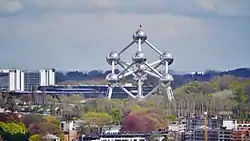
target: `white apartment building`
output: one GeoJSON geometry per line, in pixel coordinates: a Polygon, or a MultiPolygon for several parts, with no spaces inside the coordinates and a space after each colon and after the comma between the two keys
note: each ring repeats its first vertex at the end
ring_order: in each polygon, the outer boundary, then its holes
{"type": "Polygon", "coordinates": [[[3,87],[3,85],[8,88],[9,91],[28,91],[37,90],[35,89],[39,86],[44,86],[55,85],[55,69],[50,69],[35,71],[31,71],[16,69],[0,69],[0,73],[4,74],[8,74],[3,77],[6,77],[8,79],[5,79],[5,84],[1,84],[2,82],[0,81],[0,86],[3,87]]]}

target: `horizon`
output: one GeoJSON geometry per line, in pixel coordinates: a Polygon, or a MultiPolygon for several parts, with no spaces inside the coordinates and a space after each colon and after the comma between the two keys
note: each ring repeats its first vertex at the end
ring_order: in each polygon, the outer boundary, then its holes
{"type": "MultiPolygon", "coordinates": [[[[3,0],[0,3],[0,42],[1,60],[0,64],[1,68],[27,68],[31,69],[44,68],[56,68],[60,70],[90,70],[95,69],[107,70],[111,68],[106,62],[105,58],[110,51],[119,51],[127,45],[132,39],[132,35],[141,24],[148,36],[148,40],[161,51],[169,51],[174,57],[174,62],[170,69],[180,71],[195,72],[193,71],[201,72],[212,69],[219,70],[229,70],[235,68],[239,68],[250,67],[249,60],[250,44],[249,40],[250,32],[250,0],[235,1],[221,0],[191,0],[187,2],[182,1],[164,0],[155,1],[151,0],[143,1],[135,0],[137,1],[108,0],[104,1],[88,0],[28,0],[24,1],[18,0],[15,1],[3,0]]],[[[160,58],[144,44],[143,49],[150,62],[160,58]]],[[[121,56],[127,61],[131,61],[131,57],[136,48],[134,47],[121,56]]]]}
{"type": "MultiPolygon", "coordinates": [[[[27,71],[37,71],[45,69],[55,69],[57,73],[58,72],[66,73],[69,72],[78,72],[87,73],[93,71],[99,71],[103,73],[105,73],[107,71],[111,71],[111,69],[102,69],[104,70],[98,69],[83,70],[77,69],[64,69],[48,68],[44,68],[30,69],[14,68],[0,68],[0,70],[4,70],[15,69],[27,71]]],[[[250,69],[250,67],[241,67],[237,68],[227,69],[225,70],[207,69],[204,71],[182,71],[173,69],[169,69],[169,71],[173,71],[176,74],[189,73],[193,73],[197,72],[197,73],[201,72],[199,73],[204,73],[208,71],[220,72],[233,71],[239,69],[250,69]]],[[[117,68],[115,68],[119,70],[121,69],[117,68]]]]}

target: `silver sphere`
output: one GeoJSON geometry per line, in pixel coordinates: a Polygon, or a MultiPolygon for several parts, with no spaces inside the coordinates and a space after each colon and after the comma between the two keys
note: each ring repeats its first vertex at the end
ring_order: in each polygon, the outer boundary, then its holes
{"type": "Polygon", "coordinates": [[[135,74],[137,77],[141,77],[145,75],[145,72],[141,71],[136,71],[135,74]]]}
{"type": "Polygon", "coordinates": [[[110,52],[108,56],[106,58],[107,63],[110,65],[112,65],[112,62],[113,60],[116,66],[117,64],[120,59],[120,57],[118,53],[116,52],[110,52]]]}
{"type": "Polygon", "coordinates": [[[111,84],[114,84],[118,82],[119,80],[118,75],[113,73],[111,73],[106,76],[106,81],[111,84]]]}
{"type": "Polygon", "coordinates": [[[142,72],[146,70],[147,69],[146,65],[142,64],[137,64],[135,70],[136,68],[136,71],[142,72]]]}
{"type": "Polygon", "coordinates": [[[143,29],[138,29],[133,35],[133,39],[136,41],[138,41],[140,38],[143,43],[147,38],[147,36],[145,32],[146,31],[141,30],[143,29]]]}
{"type": "Polygon", "coordinates": [[[147,59],[144,53],[140,51],[138,51],[133,55],[132,59],[134,63],[136,63],[140,64],[144,63],[147,59]]]}
{"type": "Polygon", "coordinates": [[[172,75],[168,74],[164,74],[160,79],[161,83],[166,84],[167,84],[173,81],[174,79],[172,75]]]}
{"type": "Polygon", "coordinates": [[[167,61],[169,66],[170,65],[172,64],[174,60],[172,55],[168,52],[164,52],[160,57],[160,60],[164,61],[163,62],[163,64],[166,60],[167,61]]]}
{"type": "Polygon", "coordinates": [[[136,76],[135,75],[132,79],[134,83],[138,81],[139,78],[136,76]]]}
{"type": "Polygon", "coordinates": [[[135,76],[131,79],[134,81],[135,85],[137,85],[136,81],[137,83],[140,78],[142,81],[143,84],[143,81],[147,80],[147,77],[143,75],[141,76],[135,76]]]}

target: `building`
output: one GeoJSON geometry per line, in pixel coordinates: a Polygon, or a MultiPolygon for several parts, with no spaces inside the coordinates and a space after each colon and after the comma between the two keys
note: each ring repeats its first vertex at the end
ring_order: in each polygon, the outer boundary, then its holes
{"type": "Polygon", "coordinates": [[[60,141],[60,138],[57,136],[51,134],[48,134],[42,138],[45,139],[47,141],[60,141]]]}
{"type": "Polygon", "coordinates": [[[83,122],[82,120],[74,120],[69,121],[62,121],[60,122],[60,126],[61,132],[62,130],[65,134],[65,138],[67,141],[71,141],[77,138],[78,137],[78,133],[77,133],[79,129],[80,129],[83,122]]]}
{"type": "Polygon", "coordinates": [[[31,71],[24,71],[24,91],[29,91],[38,90],[36,89],[40,86],[46,86],[55,85],[55,70],[53,69],[49,69],[51,70],[47,70],[31,71]]]}
{"type": "Polygon", "coordinates": [[[233,141],[246,141],[248,138],[248,136],[245,130],[235,130],[237,131],[233,131],[233,141]]]}
{"type": "Polygon", "coordinates": [[[15,70],[9,70],[9,90],[24,90],[24,75],[23,71],[14,69],[15,70]]]}
{"type": "MultiPolygon", "coordinates": [[[[185,137],[182,137],[182,139],[186,141],[204,141],[205,136],[204,131],[204,126],[200,126],[202,127],[196,127],[190,131],[188,131],[181,135],[185,137]]],[[[213,129],[209,128],[207,129],[208,137],[208,141],[217,141],[219,140],[220,130],[221,129],[213,129]]]]}
{"type": "Polygon", "coordinates": [[[237,125],[237,120],[223,120],[223,125],[222,126],[226,128],[228,130],[233,130],[237,129],[238,123],[237,125]]]}
{"type": "Polygon", "coordinates": [[[123,134],[119,133],[121,134],[108,134],[96,135],[84,136],[80,137],[79,141],[112,141],[110,140],[115,141],[145,141],[149,139],[150,135],[151,134],[123,134]]]}
{"type": "Polygon", "coordinates": [[[218,140],[221,141],[233,141],[233,130],[223,129],[221,129],[219,135],[218,140]]]}
{"type": "MultiPolygon", "coordinates": [[[[189,131],[195,129],[197,127],[204,126],[204,117],[190,117],[192,118],[188,118],[186,124],[186,129],[189,131]]],[[[210,117],[212,118],[208,118],[208,127],[212,129],[219,129],[222,125],[222,120],[221,120],[216,117],[210,117]]]]}
{"type": "Polygon", "coordinates": [[[184,134],[183,133],[181,138],[186,141],[204,141],[205,133],[204,129],[207,128],[208,137],[208,141],[217,141],[220,139],[220,135],[223,140],[224,138],[224,132],[221,132],[222,122],[223,124],[222,120],[221,120],[216,117],[211,117],[207,119],[208,123],[207,127],[204,126],[204,117],[191,117],[186,120],[186,130],[184,134]]]}
{"type": "Polygon", "coordinates": [[[29,71],[17,69],[1,69],[0,72],[0,86],[1,90],[8,91],[30,91],[35,90],[40,86],[44,86],[55,85],[55,69],[44,70],[34,71],[29,71]]]}
{"type": "Polygon", "coordinates": [[[70,121],[66,122],[68,121],[61,121],[60,124],[60,129],[63,131],[67,131],[76,130],[80,128],[83,122],[82,120],[75,120],[73,121],[74,120],[70,121]]]}
{"type": "MultiPolygon", "coordinates": [[[[75,86],[42,86],[38,87],[38,90],[49,95],[53,95],[62,94],[68,95],[73,94],[80,94],[84,95],[85,98],[96,98],[106,96],[108,89],[108,85],[79,85],[75,86]]],[[[112,98],[128,98],[128,94],[121,89],[120,87],[116,86],[115,88],[114,86],[112,98]]],[[[139,89],[135,86],[125,86],[125,88],[133,94],[136,95],[137,93],[137,89],[139,89]]],[[[143,89],[143,94],[145,95],[153,89],[155,87],[149,86],[144,86],[143,89]]]]}

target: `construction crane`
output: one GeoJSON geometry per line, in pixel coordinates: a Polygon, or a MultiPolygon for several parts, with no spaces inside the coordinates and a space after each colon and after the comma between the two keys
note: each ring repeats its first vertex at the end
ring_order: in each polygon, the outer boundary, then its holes
{"type": "Polygon", "coordinates": [[[208,119],[207,112],[204,112],[204,141],[208,141],[208,119]]]}

